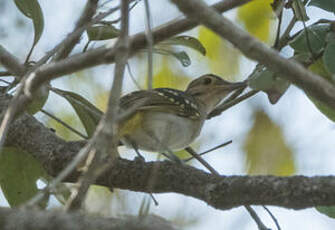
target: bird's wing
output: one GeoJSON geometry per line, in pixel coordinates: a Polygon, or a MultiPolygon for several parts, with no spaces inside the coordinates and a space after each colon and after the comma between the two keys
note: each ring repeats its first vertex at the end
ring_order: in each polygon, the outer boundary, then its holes
{"type": "Polygon", "coordinates": [[[120,99],[120,105],[121,111],[131,110],[140,111],[144,111],[149,110],[154,111],[172,113],[184,117],[188,117],[193,119],[197,119],[200,115],[198,111],[198,106],[194,99],[184,94],[184,92],[178,90],[166,88],[158,88],[153,90],[146,90],[136,91],[132,93],[128,94],[124,96],[120,99]]]}

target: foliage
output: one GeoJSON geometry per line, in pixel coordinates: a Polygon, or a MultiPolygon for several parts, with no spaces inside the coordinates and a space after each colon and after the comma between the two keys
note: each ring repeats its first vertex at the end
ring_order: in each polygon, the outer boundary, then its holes
{"type": "Polygon", "coordinates": [[[244,145],[244,149],[246,153],[246,167],[249,174],[265,174],[284,176],[292,175],[296,172],[293,152],[287,144],[285,140],[282,132],[279,126],[273,123],[267,115],[267,114],[262,111],[256,111],[254,114],[254,123],[248,134],[244,145]]]}
{"type": "MultiPolygon", "coordinates": [[[[0,184],[2,191],[11,207],[16,207],[28,201],[37,194],[39,190],[37,186],[37,180],[45,179],[49,177],[41,166],[39,162],[35,159],[28,153],[20,149],[11,147],[12,148],[4,148],[0,154],[0,184]]],[[[43,203],[40,203],[41,207],[46,207],[48,200],[47,196],[43,203]]]]}

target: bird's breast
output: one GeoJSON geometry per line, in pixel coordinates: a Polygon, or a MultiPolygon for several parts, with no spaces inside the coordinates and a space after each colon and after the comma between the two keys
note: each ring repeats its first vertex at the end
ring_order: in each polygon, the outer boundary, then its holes
{"type": "MultiPolygon", "coordinates": [[[[167,148],[172,151],[181,149],[189,146],[200,133],[203,123],[200,119],[190,119],[176,115],[171,113],[155,112],[151,111],[149,115],[147,112],[142,112],[140,122],[132,132],[128,132],[127,136],[132,142],[136,144],[138,148],[143,150],[150,151],[164,152],[167,148]]],[[[121,141],[128,145],[127,141],[123,141],[121,137],[121,141]]]]}

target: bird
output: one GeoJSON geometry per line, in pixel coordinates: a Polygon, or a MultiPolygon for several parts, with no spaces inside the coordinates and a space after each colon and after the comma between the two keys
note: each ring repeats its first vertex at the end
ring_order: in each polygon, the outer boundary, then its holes
{"type": "Polygon", "coordinates": [[[119,139],[125,145],[134,149],[138,154],[138,149],[151,152],[170,152],[183,149],[188,146],[198,137],[206,119],[208,114],[228,95],[235,90],[246,86],[245,82],[230,82],[225,80],[214,74],[206,74],[197,78],[190,82],[185,91],[169,88],[157,88],[149,90],[141,90],[130,93],[120,98],[120,113],[125,114],[120,120],[118,126],[119,139]]]}

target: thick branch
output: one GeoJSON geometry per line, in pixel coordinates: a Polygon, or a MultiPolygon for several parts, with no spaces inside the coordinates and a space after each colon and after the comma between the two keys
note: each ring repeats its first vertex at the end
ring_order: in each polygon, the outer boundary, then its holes
{"type": "MultiPolygon", "coordinates": [[[[335,190],[335,176],[321,177],[308,177],[300,176],[286,177],[264,176],[240,176],[220,177],[206,173],[202,171],[189,166],[178,165],[171,162],[146,162],[123,160],[121,159],[116,161],[112,168],[103,175],[99,177],[96,183],[111,188],[119,188],[135,191],[159,193],[174,192],[200,199],[212,206],[219,209],[227,209],[243,205],[274,205],[289,208],[299,209],[321,205],[335,205],[335,197],[333,194],[335,190]],[[155,170],[156,183],[148,188],[148,184],[150,180],[153,170],[155,170]]],[[[25,114],[11,124],[7,142],[8,145],[19,147],[29,152],[37,159],[41,162],[49,174],[55,176],[67,165],[84,144],[83,142],[66,142],[56,136],[53,132],[46,128],[34,118],[25,114]]],[[[66,181],[71,182],[76,182],[79,176],[79,172],[74,172],[67,177],[66,181]]]]}
{"type": "Polygon", "coordinates": [[[24,230],[28,229],[41,230],[90,230],[94,229],[105,230],[136,230],[140,229],[147,230],[154,230],[158,229],[167,230],[171,230],[175,229],[171,224],[162,218],[153,215],[140,218],[128,216],[126,219],[106,218],[90,216],[86,216],[78,213],[70,213],[50,211],[25,210],[2,208],[0,208],[0,229],[5,230],[24,230]]]}
{"type": "Polygon", "coordinates": [[[278,52],[251,36],[248,33],[236,26],[230,21],[200,0],[172,0],[180,10],[190,18],[203,24],[221,36],[229,41],[241,51],[244,55],[261,63],[284,78],[295,84],[299,87],[306,91],[320,101],[334,108],[335,110],[335,87],[323,78],[307,70],[299,63],[293,60],[288,60],[280,56],[278,52]]]}

